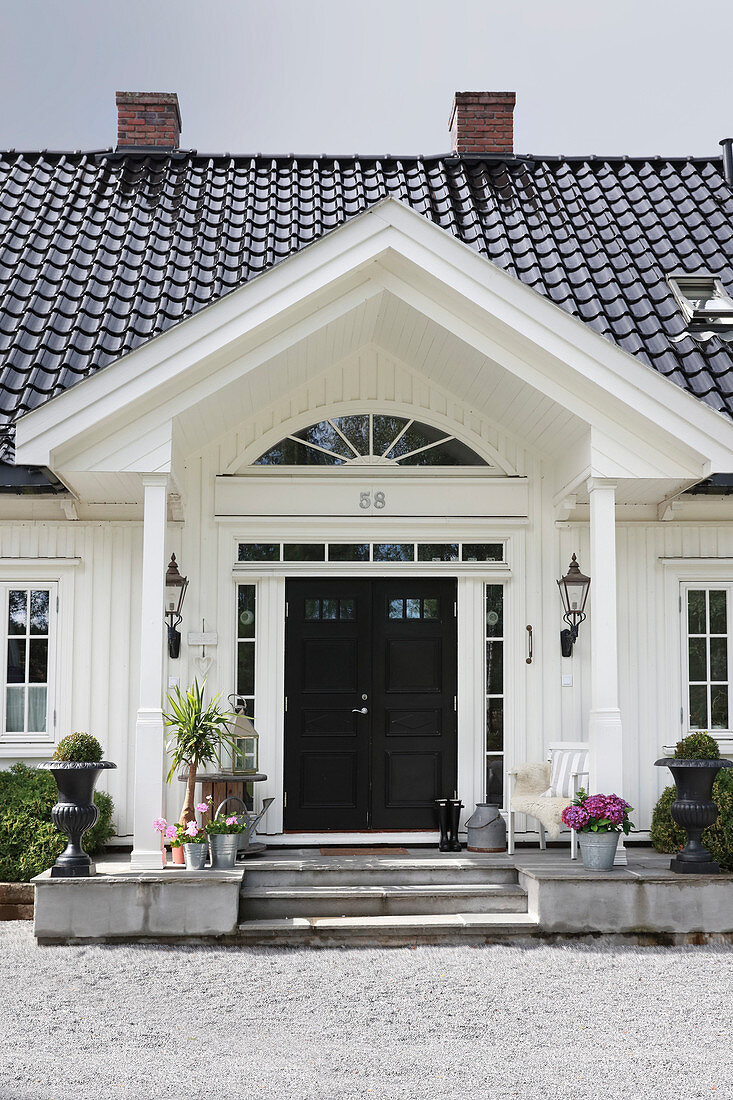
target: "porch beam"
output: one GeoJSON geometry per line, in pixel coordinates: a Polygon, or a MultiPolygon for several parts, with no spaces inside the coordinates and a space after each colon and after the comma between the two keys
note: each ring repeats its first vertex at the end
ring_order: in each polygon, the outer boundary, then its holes
{"type": "Polygon", "coordinates": [[[135,840],[130,864],[137,868],[161,868],[160,843],[152,827],[153,818],[160,816],[163,803],[164,781],[164,725],[162,708],[164,661],[163,632],[164,622],[165,549],[167,514],[168,475],[143,475],[144,499],[142,589],[140,632],[140,686],[135,735],[134,796],[133,824],[135,840]]]}
{"type": "MultiPolygon", "coordinates": [[[[587,483],[590,505],[590,575],[592,581],[590,619],[591,649],[591,703],[589,719],[590,765],[590,789],[592,793],[616,793],[623,796],[623,735],[618,693],[618,646],[615,505],[616,485],[605,479],[590,478],[587,483]]],[[[626,854],[621,841],[616,862],[626,863],[626,854]]]]}

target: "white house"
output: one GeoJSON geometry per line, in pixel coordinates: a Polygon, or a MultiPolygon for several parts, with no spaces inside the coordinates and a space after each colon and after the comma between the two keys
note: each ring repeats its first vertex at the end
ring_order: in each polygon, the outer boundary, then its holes
{"type": "Polygon", "coordinates": [[[433,799],[458,792],[467,806],[503,796],[505,771],[518,762],[544,758],[550,740],[588,740],[593,788],[624,794],[644,837],[663,781],[652,761],[689,729],[708,729],[732,752],[733,480],[733,163],[729,142],[722,158],[555,157],[513,153],[511,93],[457,93],[452,111],[452,152],[433,156],[206,155],[179,149],[180,116],[175,95],[118,93],[119,146],[89,153],[3,153],[0,162],[0,361],[4,422],[0,538],[5,664],[0,743],[4,763],[48,757],[55,740],[75,728],[95,733],[119,768],[108,774],[119,837],[132,844],[135,865],[160,865],[153,817],[178,812],[182,789],[165,789],[163,699],[171,684],[205,676],[210,692],[245,696],[260,734],[260,798],[275,797],[264,826],[271,842],[414,841],[434,836],[433,799]],[[557,586],[574,553],[591,582],[587,614],[569,658],[561,655],[562,608],[557,586]],[[172,552],[187,579],[180,657],[169,657],[164,622],[164,577],[172,552]]]}

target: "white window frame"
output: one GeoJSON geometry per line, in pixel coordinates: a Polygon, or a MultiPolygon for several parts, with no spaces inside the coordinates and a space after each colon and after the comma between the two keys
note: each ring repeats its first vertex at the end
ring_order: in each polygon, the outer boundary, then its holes
{"type": "Polygon", "coordinates": [[[483,588],[483,613],[484,635],[483,659],[485,694],[484,719],[484,766],[482,779],[483,783],[483,796],[484,802],[488,797],[486,774],[489,758],[500,758],[502,762],[502,789],[503,795],[502,808],[506,808],[507,800],[506,734],[506,709],[507,703],[506,680],[506,667],[507,643],[512,640],[507,638],[506,607],[506,586],[498,580],[485,582],[483,588]],[[487,614],[488,590],[489,586],[502,588],[502,636],[489,636],[487,630],[487,614]],[[502,750],[488,750],[488,712],[490,700],[501,698],[502,704],[502,750]],[[502,681],[500,693],[488,691],[488,644],[501,642],[502,650],[502,681]]]}
{"type": "MultiPolygon", "coordinates": [[[[3,744],[52,744],[55,737],[55,675],[57,640],[58,594],[58,582],[43,582],[39,580],[30,582],[0,581],[0,612],[2,627],[2,689],[0,701],[0,738],[3,744]],[[24,730],[7,732],[7,665],[9,644],[12,637],[8,632],[9,595],[10,591],[49,591],[48,653],[47,660],[46,731],[32,731],[25,728],[29,711],[28,692],[26,691],[24,710],[24,730]]],[[[27,632],[20,636],[25,640],[29,636],[27,632]]]]}
{"type": "Polygon", "coordinates": [[[2,603],[4,618],[2,624],[2,661],[7,661],[7,590],[52,587],[58,600],[58,611],[55,597],[51,602],[53,639],[49,639],[49,673],[47,707],[48,727],[43,739],[29,737],[25,734],[5,734],[5,705],[4,678],[7,672],[3,663],[3,688],[0,708],[0,760],[48,758],[50,751],[58,741],[60,732],[70,732],[73,676],[73,620],[75,568],[82,563],[79,557],[63,558],[0,558],[0,584],[3,590],[2,603]]]}
{"type": "MultiPolygon", "coordinates": [[[[690,581],[681,583],[680,589],[681,665],[682,700],[681,708],[683,736],[702,730],[715,738],[730,739],[732,735],[731,719],[733,712],[733,644],[732,630],[733,626],[733,581],[729,582],[712,580],[703,582],[690,581]],[[728,726],[724,728],[700,727],[692,727],[690,719],[689,692],[690,687],[688,657],[688,596],[690,591],[726,591],[727,656],[728,686],[728,726]]],[[[710,717],[710,699],[709,680],[708,683],[708,716],[710,717]]]]}
{"type": "MultiPolygon", "coordinates": [[[[687,699],[686,602],[685,588],[725,588],[733,585],[733,558],[703,557],[687,558],[679,556],[658,558],[664,577],[664,638],[663,647],[665,666],[669,678],[660,697],[661,712],[667,703],[664,742],[658,746],[662,755],[671,755],[677,741],[689,731],[689,703],[687,699]]],[[[733,732],[722,730],[709,731],[715,738],[723,755],[733,755],[733,732]]],[[[729,709],[729,723],[732,716],[729,709]]]]}

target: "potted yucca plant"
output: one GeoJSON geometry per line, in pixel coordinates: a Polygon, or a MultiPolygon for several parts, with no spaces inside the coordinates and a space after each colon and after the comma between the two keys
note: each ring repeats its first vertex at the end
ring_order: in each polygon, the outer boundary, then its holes
{"type": "Polygon", "coordinates": [[[670,869],[676,873],[718,874],[721,869],[701,840],[702,832],[718,819],[719,809],[712,797],[712,787],[718,772],[723,768],[733,767],[733,761],[720,758],[718,742],[706,732],[694,732],[677,742],[674,757],[655,760],[655,767],[669,767],[675,781],[676,797],[670,808],[671,818],[687,832],[687,843],[683,850],[670,861],[670,869]]]}
{"type": "Polygon", "coordinates": [[[57,829],[68,837],[68,845],[51,869],[51,877],[86,877],[94,873],[95,869],[90,857],[81,847],[82,836],[96,823],[100,812],[94,801],[94,787],[102,770],[117,768],[114,763],[102,759],[102,747],[95,737],[84,732],[73,732],[60,741],[51,760],[40,763],[37,768],[50,771],[57,783],[58,799],[51,812],[53,822],[57,829]]]}
{"type": "Polygon", "coordinates": [[[197,770],[202,766],[220,759],[222,744],[233,749],[235,744],[227,726],[234,716],[232,712],[222,710],[218,704],[218,695],[207,705],[204,700],[206,680],[200,686],[196,678],[192,685],[184,694],[178,686],[167,698],[170,705],[170,712],[163,715],[171,731],[166,745],[171,761],[167,782],[182,768],[187,769],[186,793],[179,821],[184,830],[191,821],[195,821],[194,802],[197,770]]]}

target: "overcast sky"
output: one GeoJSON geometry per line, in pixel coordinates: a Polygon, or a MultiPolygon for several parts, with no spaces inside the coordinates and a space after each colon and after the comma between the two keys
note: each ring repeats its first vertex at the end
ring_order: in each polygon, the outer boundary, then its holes
{"type": "Polygon", "coordinates": [[[515,149],[523,153],[719,154],[718,141],[733,131],[733,14],[730,0],[405,0],[0,0],[0,148],[101,148],[116,142],[114,90],[165,90],[179,93],[183,121],[182,146],[205,152],[355,152],[430,153],[448,150],[447,121],[454,90],[516,90],[515,149]]]}

